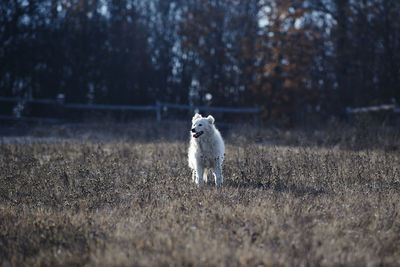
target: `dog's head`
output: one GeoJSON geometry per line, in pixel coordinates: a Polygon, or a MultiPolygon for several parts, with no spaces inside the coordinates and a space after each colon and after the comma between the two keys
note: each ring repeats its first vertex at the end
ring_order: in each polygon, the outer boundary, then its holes
{"type": "Polygon", "coordinates": [[[194,134],[192,135],[194,138],[198,138],[204,134],[205,134],[209,133],[212,129],[215,119],[210,115],[207,117],[202,117],[200,114],[196,113],[192,119],[192,125],[191,132],[194,134]]]}

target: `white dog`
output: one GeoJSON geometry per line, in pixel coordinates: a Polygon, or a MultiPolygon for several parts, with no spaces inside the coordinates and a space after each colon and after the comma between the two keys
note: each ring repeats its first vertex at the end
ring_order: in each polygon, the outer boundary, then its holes
{"type": "Polygon", "coordinates": [[[223,140],[220,133],[216,128],[214,124],[215,119],[210,115],[206,118],[197,113],[196,113],[192,120],[192,130],[191,128],[192,135],[188,152],[188,160],[189,166],[192,170],[192,180],[201,187],[203,184],[203,177],[205,182],[207,182],[208,171],[212,169],[215,179],[215,183],[217,186],[221,185],[223,181],[222,170],[222,165],[224,157],[225,148],[223,140]]]}

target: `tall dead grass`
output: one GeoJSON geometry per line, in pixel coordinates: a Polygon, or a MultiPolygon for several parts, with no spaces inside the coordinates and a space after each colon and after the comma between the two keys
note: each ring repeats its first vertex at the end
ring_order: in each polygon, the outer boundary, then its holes
{"type": "Polygon", "coordinates": [[[192,266],[207,265],[215,266],[296,265],[400,265],[400,159],[398,131],[394,129],[364,131],[360,129],[337,129],[329,131],[266,129],[262,130],[246,129],[222,130],[227,142],[226,160],[224,166],[225,185],[220,189],[209,185],[199,189],[191,182],[186,157],[188,133],[175,127],[145,125],[115,125],[107,130],[100,126],[90,128],[58,128],[36,129],[29,133],[29,137],[2,137],[0,147],[0,261],[2,266],[42,265],[46,266],[67,265],[129,266],[188,265],[192,266]]]}

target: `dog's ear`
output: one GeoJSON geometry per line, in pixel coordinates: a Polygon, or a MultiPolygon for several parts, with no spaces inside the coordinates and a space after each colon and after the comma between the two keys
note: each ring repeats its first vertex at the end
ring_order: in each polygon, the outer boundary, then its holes
{"type": "Polygon", "coordinates": [[[192,124],[196,119],[203,117],[198,113],[197,113],[193,116],[192,120],[192,124]]]}
{"type": "Polygon", "coordinates": [[[207,120],[211,123],[209,124],[214,124],[215,120],[213,116],[209,115],[207,118],[207,120]]]}

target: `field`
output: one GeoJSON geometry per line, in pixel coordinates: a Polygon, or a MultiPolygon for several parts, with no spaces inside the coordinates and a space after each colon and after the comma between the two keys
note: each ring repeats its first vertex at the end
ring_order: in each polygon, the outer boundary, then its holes
{"type": "Polygon", "coordinates": [[[37,128],[22,136],[0,137],[0,266],[24,266],[28,265],[59,266],[83,265],[96,266],[263,266],[346,265],[357,266],[400,266],[400,132],[394,128],[356,128],[333,126],[326,130],[230,129],[220,131],[226,139],[226,160],[223,167],[224,187],[216,188],[211,184],[199,189],[192,182],[186,159],[188,136],[186,125],[133,125],[103,125],[77,129],[54,127],[37,128]]]}

